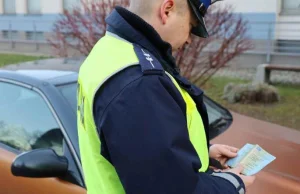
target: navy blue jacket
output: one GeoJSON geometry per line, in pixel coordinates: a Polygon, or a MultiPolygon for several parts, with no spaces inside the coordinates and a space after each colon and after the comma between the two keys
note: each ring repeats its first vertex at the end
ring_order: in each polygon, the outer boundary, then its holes
{"type": "MultiPolygon", "coordinates": [[[[186,123],[186,105],[181,95],[170,79],[165,75],[150,74],[144,75],[140,66],[134,66],[126,69],[109,79],[98,92],[95,97],[94,112],[97,129],[101,140],[101,154],[114,165],[126,192],[130,194],[198,194],[206,193],[215,194],[230,194],[237,193],[244,185],[239,177],[232,175],[239,184],[239,188],[226,179],[206,173],[197,172],[201,167],[201,163],[195,150],[189,139],[188,131],[186,123]]],[[[107,30],[121,37],[146,49],[160,62],[164,69],[173,75],[177,80],[191,95],[197,104],[198,109],[201,115],[208,135],[208,116],[202,100],[202,91],[180,76],[171,52],[171,46],[162,40],[156,31],[148,24],[136,15],[118,6],[106,20],[108,26],[107,30]]],[[[117,53],[111,57],[117,57],[117,53]]]]}

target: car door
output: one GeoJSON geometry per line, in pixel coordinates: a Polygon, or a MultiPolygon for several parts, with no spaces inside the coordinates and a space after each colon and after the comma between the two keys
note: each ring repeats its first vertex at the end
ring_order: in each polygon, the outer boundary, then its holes
{"type": "Polygon", "coordinates": [[[51,148],[58,155],[63,157],[66,153],[67,148],[65,148],[64,139],[59,126],[55,119],[54,115],[49,106],[50,106],[40,94],[31,88],[20,83],[0,81],[0,194],[6,194],[10,193],[15,194],[43,194],[63,193],[66,194],[81,194],[86,193],[85,189],[73,183],[67,179],[51,178],[27,178],[14,176],[11,172],[11,166],[16,156],[22,153],[34,150],[51,148]]]}

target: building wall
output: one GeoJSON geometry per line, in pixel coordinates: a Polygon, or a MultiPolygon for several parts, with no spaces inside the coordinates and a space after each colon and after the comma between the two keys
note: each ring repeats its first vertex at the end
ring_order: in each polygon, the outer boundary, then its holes
{"type": "MultiPolygon", "coordinates": [[[[63,0],[40,0],[41,2],[41,13],[44,14],[55,14],[62,13],[63,9],[63,0]]],[[[13,0],[16,2],[16,14],[27,14],[27,0],[13,0]]],[[[3,4],[4,0],[0,0],[0,14],[4,13],[3,12],[3,4]]]]}
{"type": "Polygon", "coordinates": [[[15,0],[16,2],[16,13],[17,15],[22,14],[26,14],[27,12],[27,5],[26,0],[15,0]]]}
{"type": "Polygon", "coordinates": [[[250,29],[249,34],[254,39],[276,39],[289,40],[300,40],[300,15],[285,15],[282,11],[282,0],[225,0],[226,4],[229,4],[233,5],[235,13],[240,14],[249,21],[249,25],[250,29]]]}
{"type": "Polygon", "coordinates": [[[60,15],[63,11],[63,0],[41,0],[41,14],[28,14],[27,9],[27,0],[16,0],[16,14],[3,14],[4,10],[3,9],[3,1],[5,0],[0,0],[0,31],[6,30],[28,32],[32,31],[43,32],[51,32],[53,27],[53,23],[58,19],[60,15]]]}
{"type": "Polygon", "coordinates": [[[278,24],[276,30],[276,37],[277,39],[288,40],[300,40],[300,14],[298,15],[288,15],[281,12],[281,3],[279,3],[278,8],[278,13],[277,20],[278,24]]]}
{"type": "Polygon", "coordinates": [[[59,13],[62,13],[63,11],[63,4],[62,0],[50,0],[52,1],[46,0],[41,0],[42,2],[42,13],[45,14],[55,14],[55,15],[59,13]]]}
{"type": "Polygon", "coordinates": [[[219,4],[228,5],[232,6],[235,14],[240,15],[249,22],[248,26],[249,30],[248,34],[252,39],[265,40],[271,39],[275,37],[275,33],[274,33],[277,14],[277,0],[227,0],[219,3],[219,4]]]}
{"type": "Polygon", "coordinates": [[[224,3],[229,4],[234,6],[235,12],[244,13],[253,13],[257,14],[264,13],[262,14],[269,13],[276,13],[277,8],[277,4],[278,0],[236,0],[225,0],[227,1],[220,2],[220,4],[224,2],[224,3]]]}
{"type": "Polygon", "coordinates": [[[3,13],[3,4],[2,0],[0,0],[0,13],[3,13]]]}

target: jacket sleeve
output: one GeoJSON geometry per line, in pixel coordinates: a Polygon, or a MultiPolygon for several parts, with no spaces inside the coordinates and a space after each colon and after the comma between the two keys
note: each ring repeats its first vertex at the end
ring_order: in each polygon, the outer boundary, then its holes
{"type": "Polygon", "coordinates": [[[206,193],[215,194],[225,194],[244,193],[245,189],[243,183],[239,177],[229,173],[199,173],[198,170],[201,166],[201,162],[189,139],[186,123],[185,113],[183,99],[179,99],[179,93],[168,78],[161,76],[142,76],[142,77],[128,84],[109,104],[101,116],[97,117],[97,128],[101,130],[101,136],[105,139],[105,143],[108,151],[110,162],[114,165],[126,192],[132,194],[202,194],[206,193]]]}

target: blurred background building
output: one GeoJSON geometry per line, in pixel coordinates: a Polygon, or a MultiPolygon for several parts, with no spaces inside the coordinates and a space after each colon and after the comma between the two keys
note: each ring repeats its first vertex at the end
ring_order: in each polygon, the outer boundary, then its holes
{"type": "Polygon", "coordinates": [[[10,0],[0,0],[0,50],[12,50],[18,52],[22,52],[31,53],[35,51],[42,54],[52,54],[51,49],[47,42],[47,40],[51,34],[53,27],[54,23],[63,12],[63,10],[67,9],[71,9],[80,3],[80,0],[10,0]]]}
{"type": "Polygon", "coordinates": [[[280,46],[275,50],[279,52],[296,53],[300,53],[300,0],[236,0],[226,0],[227,3],[233,5],[235,12],[242,14],[249,22],[250,26],[249,34],[252,39],[257,40],[265,40],[272,39],[276,41],[274,46],[280,46]]]}
{"type": "Polygon", "coordinates": [[[64,9],[72,9],[72,7],[80,2],[80,0],[20,0],[0,0],[0,29],[2,32],[2,40],[29,40],[29,41],[33,40],[44,41],[52,30],[53,24],[59,16],[61,14],[62,14],[64,9]]]}
{"type": "MultiPolygon", "coordinates": [[[[272,63],[281,63],[298,64],[300,60],[300,0],[226,0],[225,3],[232,5],[236,14],[240,14],[249,21],[249,31],[248,35],[253,41],[254,45],[254,49],[241,56],[245,65],[251,64],[272,63]]],[[[72,7],[79,4],[81,0],[0,0],[0,50],[14,50],[18,52],[29,52],[27,53],[37,52],[45,54],[51,54],[47,40],[51,33],[54,23],[64,9],[72,9],[72,7]]],[[[240,58],[235,60],[242,60],[240,58]]]]}

